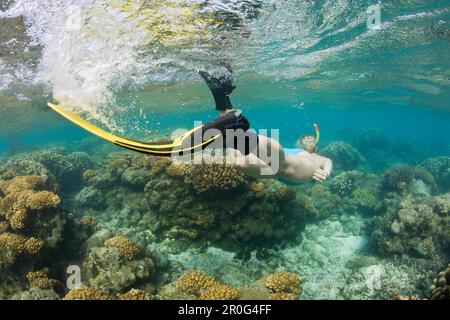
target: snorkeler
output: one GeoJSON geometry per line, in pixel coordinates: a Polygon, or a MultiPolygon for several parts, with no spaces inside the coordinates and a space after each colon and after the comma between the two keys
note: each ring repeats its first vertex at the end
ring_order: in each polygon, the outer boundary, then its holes
{"type": "Polygon", "coordinates": [[[318,140],[318,128],[316,127],[317,137],[308,135],[299,140],[298,149],[285,149],[275,140],[263,135],[258,135],[250,130],[250,123],[240,110],[234,109],[229,96],[235,90],[231,68],[226,65],[226,72],[223,76],[215,77],[205,72],[198,72],[210,88],[214,98],[219,117],[203,125],[198,126],[182,134],[169,143],[163,144],[158,144],[133,140],[120,137],[106,131],[85,120],[75,113],[68,110],[64,104],[57,104],[49,103],[48,106],[61,115],[84,129],[116,145],[133,151],[155,156],[175,158],[185,156],[191,157],[205,150],[226,150],[225,163],[236,166],[244,173],[252,177],[280,179],[290,183],[300,183],[314,179],[321,182],[326,180],[330,176],[332,169],[332,160],[316,155],[318,140]]]}
{"type": "MultiPolygon", "coordinates": [[[[230,128],[238,132],[230,137],[229,130],[224,134],[222,146],[227,149],[227,163],[235,165],[244,173],[255,178],[278,179],[288,183],[299,183],[306,182],[312,179],[321,182],[325,181],[331,174],[333,166],[331,159],[320,156],[316,153],[320,136],[318,126],[314,125],[316,136],[310,135],[305,135],[298,140],[296,149],[285,149],[274,139],[248,131],[250,126],[249,121],[243,116],[241,111],[234,109],[230,99],[230,95],[236,87],[233,83],[231,68],[227,67],[228,76],[214,77],[205,72],[199,72],[213,94],[217,110],[221,116],[212,123],[219,123],[228,119],[234,119],[230,128]],[[276,159],[277,165],[273,164],[276,159]]],[[[207,148],[215,147],[214,143],[207,148]]]]}

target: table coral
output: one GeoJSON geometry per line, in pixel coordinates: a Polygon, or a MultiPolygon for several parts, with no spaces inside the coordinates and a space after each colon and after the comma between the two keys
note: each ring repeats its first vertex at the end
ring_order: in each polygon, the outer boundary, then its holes
{"type": "Polygon", "coordinates": [[[111,246],[117,248],[122,255],[127,259],[130,260],[134,259],[139,252],[139,247],[130,240],[122,235],[118,235],[105,241],[105,246],[111,246]]]}

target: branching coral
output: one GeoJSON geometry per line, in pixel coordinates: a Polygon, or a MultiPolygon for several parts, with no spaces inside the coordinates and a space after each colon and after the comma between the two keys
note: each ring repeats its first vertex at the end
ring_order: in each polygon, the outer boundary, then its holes
{"type": "Polygon", "coordinates": [[[272,295],[272,300],[292,300],[297,299],[299,295],[301,290],[300,285],[300,280],[299,276],[293,273],[287,272],[280,272],[268,276],[266,279],[265,284],[268,289],[272,295]]]}
{"type": "Polygon", "coordinates": [[[266,190],[266,186],[264,182],[255,181],[251,181],[249,184],[249,188],[252,193],[258,198],[263,198],[265,194],[266,190]]]}
{"type": "Polygon", "coordinates": [[[331,189],[340,196],[343,197],[349,196],[351,194],[355,187],[354,182],[354,178],[346,172],[344,172],[340,174],[333,178],[331,186],[331,189]]]}
{"type": "Polygon", "coordinates": [[[234,167],[224,164],[216,164],[218,163],[210,164],[205,163],[201,164],[191,163],[186,165],[185,176],[185,181],[192,186],[197,193],[234,190],[246,184],[246,180],[244,174],[234,167]]]}
{"type": "Polygon", "coordinates": [[[171,164],[166,168],[166,172],[169,176],[176,177],[183,177],[185,173],[185,168],[184,164],[180,163],[175,163],[175,162],[171,164]]]}
{"type": "Polygon", "coordinates": [[[227,285],[217,282],[214,278],[196,270],[189,270],[182,275],[175,284],[176,291],[175,295],[183,296],[187,296],[191,295],[197,299],[204,300],[234,300],[239,299],[240,295],[239,291],[236,289],[227,285]]]}
{"type": "Polygon", "coordinates": [[[176,283],[176,289],[186,293],[193,294],[199,294],[201,291],[211,287],[216,284],[217,284],[214,278],[204,274],[196,270],[189,270],[180,277],[176,283]]]}
{"type": "Polygon", "coordinates": [[[450,300],[450,264],[449,264],[446,269],[445,269],[439,273],[437,277],[433,280],[433,283],[430,289],[431,289],[431,300],[450,300]]]}
{"type": "Polygon", "coordinates": [[[215,284],[211,286],[202,291],[200,295],[200,300],[236,300],[240,298],[240,294],[238,290],[227,285],[219,284],[215,284]]]}
{"type": "Polygon", "coordinates": [[[59,281],[53,279],[49,279],[46,273],[42,271],[38,271],[34,272],[29,272],[26,276],[27,279],[29,283],[30,287],[37,287],[41,289],[52,289],[56,287],[59,283],[59,281]]]}
{"type": "Polygon", "coordinates": [[[72,289],[70,290],[63,299],[64,300],[112,300],[112,297],[106,294],[99,290],[88,287],[80,287],[82,288],[72,289]]]}
{"type": "Polygon", "coordinates": [[[296,193],[293,189],[286,185],[282,184],[275,189],[274,194],[275,197],[278,201],[283,202],[288,202],[294,200],[296,197],[296,193]]]}
{"type": "Polygon", "coordinates": [[[107,166],[107,169],[112,175],[117,177],[121,177],[123,173],[126,169],[130,167],[130,159],[123,157],[119,157],[110,162],[107,166]]]}
{"type": "Polygon", "coordinates": [[[122,255],[127,259],[129,260],[133,260],[139,252],[139,249],[137,245],[127,238],[121,235],[119,235],[105,241],[105,246],[109,246],[117,248],[121,254],[122,255]]]}
{"type": "Polygon", "coordinates": [[[19,258],[37,256],[35,255],[39,254],[43,246],[43,242],[37,239],[32,237],[30,238],[25,236],[12,233],[5,232],[0,234],[0,269],[4,268],[8,268],[12,266],[19,258]]]}
{"type": "Polygon", "coordinates": [[[30,177],[18,177],[5,183],[0,184],[0,188],[5,195],[5,197],[0,199],[0,209],[14,230],[19,230],[24,228],[26,223],[27,217],[31,211],[39,211],[56,209],[60,204],[60,198],[52,192],[46,191],[35,191],[43,187],[44,182],[44,178],[40,177],[28,176],[30,177]]]}
{"type": "Polygon", "coordinates": [[[158,157],[150,157],[151,161],[151,174],[155,176],[164,171],[167,167],[171,165],[171,161],[169,159],[158,157]]]}
{"type": "Polygon", "coordinates": [[[136,289],[131,289],[131,290],[119,296],[118,300],[153,300],[153,299],[152,295],[148,294],[148,293],[142,290],[136,289]]]}

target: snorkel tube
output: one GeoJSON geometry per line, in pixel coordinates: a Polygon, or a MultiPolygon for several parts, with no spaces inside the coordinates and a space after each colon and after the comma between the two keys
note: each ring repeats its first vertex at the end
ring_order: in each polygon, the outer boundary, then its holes
{"type": "Polygon", "coordinates": [[[319,143],[320,139],[320,133],[319,128],[317,124],[315,124],[313,125],[316,135],[316,147],[319,143]]]}

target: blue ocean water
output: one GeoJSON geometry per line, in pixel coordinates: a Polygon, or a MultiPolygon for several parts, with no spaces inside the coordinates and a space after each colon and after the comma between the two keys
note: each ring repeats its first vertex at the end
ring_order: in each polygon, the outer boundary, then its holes
{"type": "MultiPolygon", "coordinates": [[[[437,298],[441,292],[427,290],[432,280],[449,263],[450,113],[450,5],[448,1],[292,1],[199,1],[177,0],[155,2],[134,0],[31,1],[13,0],[0,3],[0,208],[9,191],[7,182],[23,175],[33,175],[44,166],[56,187],[48,189],[61,197],[61,213],[77,223],[87,216],[99,224],[89,243],[101,243],[119,232],[161,257],[155,263],[159,280],[139,279],[155,288],[151,294],[164,296],[164,288],[189,269],[196,269],[238,288],[275,272],[291,272],[301,276],[303,299],[389,299],[399,295],[437,298]],[[321,136],[318,152],[334,161],[334,172],[324,184],[312,183],[287,187],[277,181],[247,180],[243,191],[223,195],[195,193],[206,186],[194,178],[181,181],[174,168],[154,160],[143,160],[133,153],[117,155],[124,150],[94,136],[50,110],[45,104],[58,101],[66,104],[103,129],[131,139],[154,142],[180,128],[188,129],[217,117],[211,93],[198,74],[199,69],[223,76],[225,63],[232,67],[236,88],[231,97],[234,107],[242,110],[256,132],[277,130],[282,147],[295,148],[299,137],[314,132],[313,124],[319,124],[321,136]],[[163,173],[158,170],[166,165],[173,169],[163,173]]],[[[0,279],[0,300],[30,289],[24,275],[7,268],[9,274],[0,279]],[[21,279],[17,288],[10,285],[10,279],[21,279]]],[[[96,288],[116,297],[138,283],[103,283],[96,288]]],[[[10,214],[0,215],[6,233],[23,234],[12,225],[10,214]]],[[[55,277],[70,259],[63,254],[55,270],[46,265],[44,251],[43,265],[55,277]]],[[[77,261],[88,266],[93,255],[84,254],[77,261]]],[[[218,168],[206,169],[199,174],[213,177],[218,168]]],[[[24,262],[23,271],[38,271],[32,263],[24,262]]],[[[54,293],[61,298],[69,291],[64,288],[54,293]]],[[[89,285],[100,283],[93,276],[89,285]]]]}

